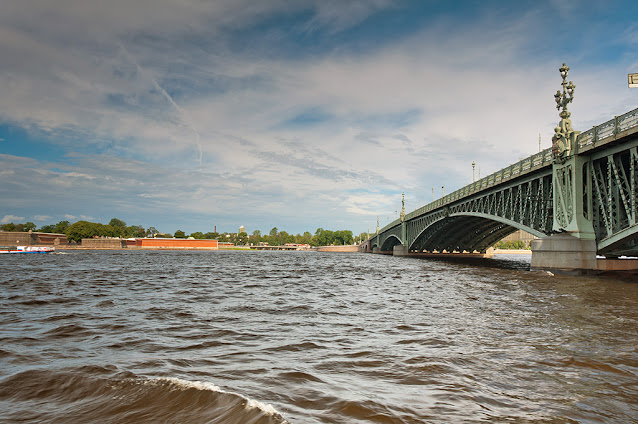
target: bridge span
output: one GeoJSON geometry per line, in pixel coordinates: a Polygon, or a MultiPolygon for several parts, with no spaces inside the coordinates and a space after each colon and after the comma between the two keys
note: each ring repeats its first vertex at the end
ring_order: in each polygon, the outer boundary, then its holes
{"type": "Polygon", "coordinates": [[[559,91],[555,96],[561,119],[555,130],[552,147],[518,162],[449,194],[440,199],[406,214],[404,205],[400,217],[379,230],[360,246],[360,251],[404,256],[431,253],[469,253],[484,254],[498,241],[519,229],[525,230],[538,238],[532,242],[532,267],[537,269],[572,270],[614,270],[638,269],[638,260],[617,259],[623,256],[638,256],[638,108],[621,115],[581,133],[572,129],[567,105],[573,98],[574,85],[565,81],[568,68],[564,64],[561,69],[563,93],[559,91]]]}

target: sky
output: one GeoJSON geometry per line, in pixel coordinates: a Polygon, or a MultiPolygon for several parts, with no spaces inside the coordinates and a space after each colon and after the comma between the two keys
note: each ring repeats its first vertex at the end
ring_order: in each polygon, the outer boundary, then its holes
{"type": "Polygon", "coordinates": [[[628,89],[627,74],[638,72],[638,2],[607,0],[468,1],[428,0],[109,0],[2,0],[0,30],[0,223],[32,221],[40,226],[66,220],[108,223],[114,216],[130,225],[153,226],[162,232],[236,232],[240,226],[267,234],[273,226],[293,234],[322,229],[366,232],[397,218],[404,192],[407,213],[461,187],[532,154],[551,146],[551,135],[559,119],[553,95],[562,83],[558,70],[564,61],[571,68],[568,79],[576,85],[571,111],[574,129],[582,131],[638,107],[638,89],[628,89]]]}

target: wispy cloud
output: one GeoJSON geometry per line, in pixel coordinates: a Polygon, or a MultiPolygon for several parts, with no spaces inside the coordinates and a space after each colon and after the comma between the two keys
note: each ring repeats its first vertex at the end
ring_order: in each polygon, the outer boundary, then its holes
{"type": "Polygon", "coordinates": [[[5,224],[13,222],[14,223],[22,223],[25,219],[25,217],[13,215],[4,215],[0,220],[0,224],[5,224]]]}
{"type": "MultiPolygon", "coordinates": [[[[593,63],[585,49],[572,53],[559,47],[577,32],[559,33],[560,13],[574,13],[572,2],[553,2],[508,8],[489,2],[489,10],[462,13],[451,7],[425,16],[406,33],[399,20],[394,31],[366,24],[414,4],[381,0],[288,2],[284,0],[203,3],[195,0],[91,3],[68,0],[60,2],[7,0],[0,21],[0,122],[27,129],[33,138],[60,148],[66,155],[37,161],[26,155],[0,155],[0,194],[15,197],[14,209],[0,209],[3,213],[30,216],[39,208],[53,219],[92,216],[101,221],[116,216],[147,225],[160,222],[194,231],[204,225],[265,226],[290,222],[299,232],[314,224],[328,228],[335,222],[354,228],[375,215],[393,215],[403,191],[414,208],[432,196],[431,188],[445,186],[448,192],[471,181],[473,160],[485,175],[538,150],[538,134],[548,148],[557,116],[552,97],[560,81],[556,68],[569,59],[577,89],[572,111],[575,127],[583,129],[636,106],[635,99],[627,93],[624,74],[635,61],[635,23],[614,23],[615,43],[625,49],[625,59],[593,63]],[[383,29],[387,39],[365,38],[383,29]]],[[[590,29],[595,36],[609,32],[601,23],[590,29]]],[[[576,20],[599,19],[579,10],[576,20]]],[[[596,50],[601,42],[594,37],[587,49],[596,50]]]]}

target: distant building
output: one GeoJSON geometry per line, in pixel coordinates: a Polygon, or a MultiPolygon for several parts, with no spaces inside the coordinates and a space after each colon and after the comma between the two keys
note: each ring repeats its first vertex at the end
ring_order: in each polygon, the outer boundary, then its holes
{"type": "Polygon", "coordinates": [[[37,245],[60,246],[67,245],[67,239],[65,234],[48,233],[38,232],[10,232],[0,231],[0,245],[37,245]]]}
{"type": "Polygon", "coordinates": [[[240,226],[239,229],[238,233],[246,233],[246,230],[244,226],[240,226]]]}
{"type": "Polygon", "coordinates": [[[94,249],[117,249],[126,248],[128,244],[127,240],[119,238],[111,237],[105,238],[99,237],[101,238],[83,238],[81,242],[81,247],[85,248],[94,249]]]}
{"type": "Polygon", "coordinates": [[[203,249],[218,250],[218,241],[210,239],[197,240],[195,239],[190,240],[188,239],[173,239],[151,238],[140,238],[135,240],[137,248],[148,249],[203,249]]]}
{"type": "Polygon", "coordinates": [[[502,239],[502,241],[516,241],[520,240],[524,242],[527,246],[529,246],[532,240],[536,238],[535,236],[522,230],[518,230],[514,233],[513,233],[502,239]]]}

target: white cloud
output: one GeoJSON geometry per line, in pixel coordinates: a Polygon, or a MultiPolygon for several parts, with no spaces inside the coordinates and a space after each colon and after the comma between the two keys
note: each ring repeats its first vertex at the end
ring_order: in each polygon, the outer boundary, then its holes
{"type": "Polygon", "coordinates": [[[52,217],[47,215],[37,215],[33,217],[33,219],[34,221],[39,222],[48,221],[52,219],[52,217]]]}
{"type": "Polygon", "coordinates": [[[0,224],[5,224],[13,222],[14,223],[23,223],[25,219],[25,217],[13,215],[5,215],[0,220],[0,224]]]}
{"type": "MultiPolygon", "coordinates": [[[[364,227],[376,215],[394,215],[403,190],[414,209],[444,185],[448,193],[471,181],[473,160],[484,176],[538,150],[538,133],[548,148],[557,116],[552,97],[561,82],[557,70],[563,59],[538,40],[548,18],[533,10],[509,20],[482,15],[450,32],[450,21],[441,21],[394,42],[356,53],[335,50],[319,56],[262,55],[250,50],[231,50],[227,41],[235,32],[288,7],[315,11],[303,30],[308,34],[327,30],[330,35],[353,26],[395,3],[383,0],[349,2],[225,1],[212,3],[159,1],[88,3],[71,1],[26,3],[9,0],[0,19],[0,53],[5,59],[0,67],[0,120],[16,123],[70,151],[86,152],[78,156],[49,160],[7,159],[0,173],[0,193],[33,192],[17,200],[23,210],[34,207],[33,191],[44,199],[66,199],[74,208],[45,212],[71,220],[86,216],[107,220],[117,215],[117,207],[137,221],[144,221],[144,210],[163,210],[178,216],[219,217],[232,220],[228,210],[259,211],[259,219],[246,212],[245,221],[305,219],[325,226],[339,219],[364,227]],[[534,40],[538,47],[533,57],[526,54],[534,40]],[[188,38],[205,37],[193,43],[188,38]]],[[[572,112],[576,129],[585,129],[636,106],[624,83],[619,84],[609,75],[625,71],[626,63],[595,66],[582,63],[571,70],[577,87],[572,112]]],[[[569,11],[571,2],[553,2],[556,10],[569,11]]]]}

